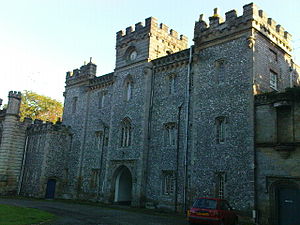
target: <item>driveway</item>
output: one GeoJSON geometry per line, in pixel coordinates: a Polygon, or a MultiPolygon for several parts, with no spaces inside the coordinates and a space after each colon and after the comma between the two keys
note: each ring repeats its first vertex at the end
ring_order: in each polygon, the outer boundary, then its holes
{"type": "Polygon", "coordinates": [[[0,198],[0,204],[4,204],[27,207],[40,209],[54,214],[59,217],[55,221],[45,224],[48,225],[186,225],[188,224],[184,217],[172,214],[164,214],[158,215],[151,212],[142,212],[142,210],[137,209],[133,211],[129,208],[109,208],[97,206],[86,205],[70,203],[59,202],[54,200],[52,201],[25,200],[21,199],[12,199],[0,198]]]}

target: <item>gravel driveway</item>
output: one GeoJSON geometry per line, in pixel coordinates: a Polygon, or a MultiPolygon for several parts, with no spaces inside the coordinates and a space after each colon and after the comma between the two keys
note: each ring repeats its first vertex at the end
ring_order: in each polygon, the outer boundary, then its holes
{"type": "Polygon", "coordinates": [[[118,225],[187,225],[187,222],[183,216],[174,215],[170,214],[171,215],[166,214],[158,215],[150,213],[140,212],[138,208],[134,212],[127,208],[123,208],[118,209],[101,207],[95,206],[61,202],[55,201],[42,201],[34,200],[12,199],[0,198],[0,204],[6,204],[11,205],[28,207],[40,209],[54,214],[59,218],[52,222],[45,224],[50,225],[118,225]]]}

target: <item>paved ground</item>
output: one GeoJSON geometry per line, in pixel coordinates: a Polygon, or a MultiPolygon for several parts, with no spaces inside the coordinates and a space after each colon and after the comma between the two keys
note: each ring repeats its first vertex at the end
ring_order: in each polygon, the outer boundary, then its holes
{"type": "Polygon", "coordinates": [[[187,225],[187,222],[183,216],[174,215],[170,214],[171,215],[166,214],[158,215],[150,213],[146,213],[141,210],[135,209],[137,210],[131,211],[130,209],[122,208],[119,209],[102,207],[87,205],[60,202],[56,201],[40,201],[34,200],[12,199],[6,199],[0,198],[0,204],[5,204],[35,208],[50,212],[58,216],[58,219],[49,223],[46,223],[46,225],[187,225]]]}

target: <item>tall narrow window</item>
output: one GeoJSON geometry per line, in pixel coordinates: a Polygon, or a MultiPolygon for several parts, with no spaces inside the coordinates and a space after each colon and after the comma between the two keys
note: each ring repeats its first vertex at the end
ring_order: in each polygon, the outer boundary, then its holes
{"type": "Polygon", "coordinates": [[[277,60],[277,53],[271,49],[270,50],[270,57],[269,58],[270,62],[277,62],[278,58],[277,60]]]}
{"type": "Polygon", "coordinates": [[[223,143],[225,142],[226,130],[226,118],[224,117],[217,117],[216,120],[215,125],[216,123],[216,142],[219,143],[223,143]]]}
{"type": "Polygon", "coordinates": [[[125,118],[122,122],[121,127],[121,147],[127,147],[131,145],[131,139],[132,135],[131,134],[132,130],[131,126],[131,122],[129,118],[125,118]]]}
{"type": "Polygon", "coordinates": [[[94,188],[98,186],[99,180],[100,169],[93,169],[92,168],[91,173],[90,188],[94,188]]]}
{"type": "Polygon", "coordinates": [[[221,199],[224,199],[225,195],[224,190],[225,192],[225,173],[223,172],[218,172],[217,175],[217,197],[221,199]]]}
{"type": "Polygon", "coordinates": [[[273,72],[275,71],[270,70],[270,87],[276,90],[277,90],[277,85],[278,87],[277,83],[277,79],[278,79],[277,73],[273,72]]]}
{"type": "Polygon", "coordinates": [[[216,79],[218,83],[226,81],[225,80],[225,79],[224,75],[226,74],[225,71],[225,63],[226,63],[225,59],[219,59],[215,61],[216,73],[216,79]]]}
{"type": "Polygon", "coordinates": [[[105,106],[106,100],[106,92],[104,91],[100,93],[99,96],[99,108],[103,108],[105,106]]]}
{"type": "Polygon", "coordinates": [[[171,95],[175,94],[176,92],[176,74],[172,73],[173,74],[168,75],[167,79],[168,81],[168,94],[171,95]]]}
{"type": "Polygon", "coordinates": [[[78,97],[73,97],[72,102],[72,112],[75,113],[77,109],[77,105],[78,97]]]}
{"type": "Polygon", "coordinates": [[[103,140],[103,132],[101,131],[96,131],[95,136],[95,144],[98,151],[102,150],[101,149],[101,147],[103,143],[102,144],[103,140]]]}
{"type": "Polygon", "coordinates": [[[175,146],[176,144],[176,123],[172,122],[168,123],[164,125],[165,131],[164,138],[165,146],[175,146]]]}
{"type": "Polygon", "coordinates": [[[132,92],[132,86],[131,82],[129,82],[127,83],[126,92],[126,99],[128,102],[131,98],[132,92]]]}
{"type": "Polygon", "coordinates": [[[175,186],[175,180],[174,171],[163,171],[163,182],[162,187],[164,196],[165,195],[170,195],[174,194],[175,186]]]}

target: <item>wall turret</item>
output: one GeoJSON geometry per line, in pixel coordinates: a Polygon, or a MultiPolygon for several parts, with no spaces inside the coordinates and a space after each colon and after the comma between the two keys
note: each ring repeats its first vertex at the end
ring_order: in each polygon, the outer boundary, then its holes
{"type": "Polygon", "coordinates": [[[81,66],[80,69],[74,69],[73,72],[69,71],[66,74],[66,83],[67,85],[71,85],[86,81],[90,79],[92,79],[96,77],[96,72],[97,68],[96,64],[92,63],[90,57],[90,61],[88,64],[84,65],[81,66]]]}
{"type": "Polygon", "coordinates": [[[248,31],[255,30],[264,36],[286,52],[286,53],[290,54],[292,50],[291,41],[291,35],[280,25],[276,23],[273,19],[268,17],[264,11],[259,9],[255,4],[251,3],[243,6],[243,14],[238,17],[235,9],[225,13],[225,21],[223,21],[218,12],[215,8],[213,17],[209,17],[209,27],[203,19],[203,13],[195,24],[194,33],[194,41],[196,47],[202,46],[213,41],[221,38],[230,37],[234,38],[235,35],[239,35],[243,32],[248,31]]]}
{"type": "Polygon", "coordinates": [[[145,25],[141,22],[137,23],[134,27],[127,27],[125,31],[122,30],[116,33],[116,69],[130,64],[139,62],[144,61],[149,61],[173,53],[186,49],[188,44],[188,40],[186,36],[182,35],[179,36],[177,31],[171,29],[166,25],[162,23],[158,25],[157,19],[153,17],[150,17],[145,20],[145,25]]]}
{"type": "Polygon", "coordinates": [[[21,92],[11,91],[10,90],[8,97],[8,104],[6,113],[12,115],[19,115],[20,106],[21,102],[21,92]]]}
{"type": "Polygon", "coordinates": [[[21,100],[21,93],[14,91],[10,91],[8,97],[8,106],[6,112],[4,116],[2,138],[1,136],[0,155],[0,193],[3,194],[16,193],[18,185],[19,177],[23,155],[24,146],[25,138],[25,131],[27,126],[19,121],[19,115],[21,100]]]}

